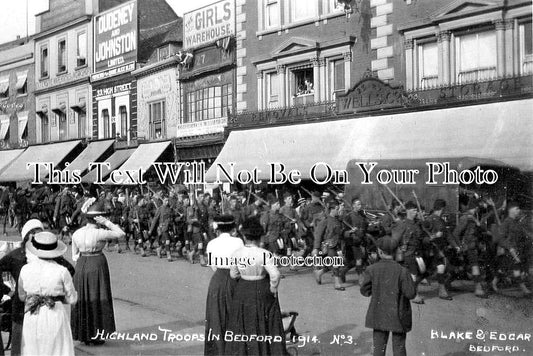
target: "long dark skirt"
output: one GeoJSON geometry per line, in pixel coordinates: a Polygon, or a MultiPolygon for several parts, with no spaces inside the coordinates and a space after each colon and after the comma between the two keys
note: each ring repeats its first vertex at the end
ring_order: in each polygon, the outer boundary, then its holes
{"type": "Polygon", "coordinates": [[[95,256],[81,256],[77,262],[76,267],[76,271],[73,280],[75,288],[78,294],[78,302],[73,306],[71,319],[73,339],[84,342],[88,342],[97,335],[98,332],[111,333],[116,331],[113,306],[110,278],[108,265],[105,256],[103,254],[95,256]]]}
{"type": "Polygon", "coordinates": [[[204,351],[204,355],[224,355],[226,345],[224,338],[229,319],[229,312],[235,288],[237,282],[230,277],[229,269],[218,269],[212,277],[209,285],[206,306],[206,321],[204,351]]]}
{"type": "Polygon", "coordinates": [[[287,355],[285,336],[279,303],[278,299],[270,292],[270,283],[268,278],[257,281],[253,281],[239,280],[236,287],[231,309],[230,314],[230,321],[228,327],[228,332],[234,339],[226,344],[226,355],[287,355]],[[244,341],[236,341],[236,337],[244,341]]]}

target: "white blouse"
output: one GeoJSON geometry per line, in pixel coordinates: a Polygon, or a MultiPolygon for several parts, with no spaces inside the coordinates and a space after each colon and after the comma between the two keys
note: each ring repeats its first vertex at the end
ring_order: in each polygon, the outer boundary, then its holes
{"type": "Polygon", "coordinates": [[[233,254],[234,262],[230,269],[230,275],[232,278],[236,278],[240,277],[245,280],[256,280],[263,279],[266,275],[268,273],[270,280],[271,287],[277,287],[280,279],[280,273],[274,262],[274,258],[270,252],[262,248],[251,245],[249,246],[245,246],[239,249],[233,254]]]}
{"type": "Polygon", "coordinates": [[[28,295],[57,296],[65,296],[65,299],[68,304],[74,304],[77,300],[77,293],[74,287],[71,275],[65,267],[60,265],[52,260],[44,260],[39,258],[33,259],[28,263],[22,267],[19,278],[18,291],[20,300],[24,302],[28,295]]]}
{"type": "Polygon", "coordinates": [[[121,228],[107,220],[106,225],[107,229],[100,228],[93,224],[89,224],[75,231],[72,237],[72,253],[73,261],[76,262],[79,258],[81,253],[94,253],[101,252],[105,246],[105,242],[110,239],[122,238],[125,234],[121,228]]]}

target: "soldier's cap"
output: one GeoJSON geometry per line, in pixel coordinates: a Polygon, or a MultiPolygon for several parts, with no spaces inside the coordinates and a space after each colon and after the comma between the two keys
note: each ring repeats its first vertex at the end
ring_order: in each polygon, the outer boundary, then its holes
{"type": "Polygon", "coordinates": [[[304,205],[302,204],[306,203],[306,199],[304,198],[299,198],[297,202],[298,205],[304,205]]]}
{"type": "Polygon", "coordinates": [[[319,197],[321,197],[321,193],[320,192],[315,190],[316,191],[314,191],[311,193],[313,197],[321,198],[319,197]]]}
{"type": "Polygon", "coordinates": [[[322,198],[326,198],[330,197],[330,193],[328,192],[323,192],[322,194],[322,198]]]}
{"type": "Polygon", "coordinates": [[[339,206],[339,203],[335,200],[331,200],[327,203],[327,207],[328,209],[332,209],[339,206]]]}
{"type": "Polygon", "coordinates": [[[181,190],[177,193],[179,194],[186,195],[188,195],[188,191],[186,190],[181,190]]]}
{"type": "Polygon", "coordinates": [[[405,203],[405,206],[404,204],[406,210],[414,209],[418,209],[417,204],[412,201],[409,201],[405,203]]]}
{"type": "Polygon", "coordinates": [[[433,206],[433,210],[441,210],[446,207],[446,201],[442,199],[436,199],[433,206]]]}
{"type": "Polygon", "coordinates": [[[398,246],[398,242],[390,236],[387,235],[377,240],[377,247],[384,253],[388,255],[393,255],[398,246]]]}
{"type": "Polygon", "coordinates": [[[258,217],[251,217],[247,219],[242,223],[242,225],[241,232],[244,234],[247,239],[256,240],[260,239],[264,232],[258,217]]]}

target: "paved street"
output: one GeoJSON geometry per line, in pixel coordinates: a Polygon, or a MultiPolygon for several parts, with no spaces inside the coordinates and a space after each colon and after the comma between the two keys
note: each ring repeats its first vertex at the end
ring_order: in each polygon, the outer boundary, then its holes
{"type": "MultiPolygon", "coordinates": [[[[110,340],[102,346],[90,347],[76,344],[77,355],[203,355],[203,342],[197,340],[204,330],[205,301],[211,270],[179,259],[171,263],[153,256],[145,258],[129,253],[106,252],[110,267],[117,325],[118,330],[126,340],[110,340]],[[134,338],[146,338],[140,342],[134,338]]],[[[444,356],[475,355],[533,354],[532,333],[533,301],[518,298],[519,292],[515,290],[507,291],[508,296],[495,295],[485,300],[475,298],[471,292],[474,286],[468,282],[457,283],[464,291],[454,293],[454,300],[450,302],[437,299],[436,283],[422,287],[422,294],[426,299],[426,304],[421,306],[413,304],[413,331],[408,334],[407,345],[409,355],[444,356]],[[476,347],[482,347],[475,352],[468,352],[476,347]]],[[[372,332],[364,327],[364,320],[369,300],[361,295],[353,273],[348,275],[347,291],[343,292],[334,291],[331,274],[324,275],[322,287],[315,284],[311,269],[303,269],[295,273],[288,271],[280,286],[280,303],[284,311],[297,311],[296,329],[302,336],[301,347],[291,347],[301,355],[367,355],[371,354],[372,332]]]]}

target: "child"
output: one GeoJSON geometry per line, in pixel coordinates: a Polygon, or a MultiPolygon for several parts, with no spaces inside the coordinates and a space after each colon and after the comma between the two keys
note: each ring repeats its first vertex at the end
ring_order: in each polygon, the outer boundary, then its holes
{"type": "Polygon", "coordinates": [[[381,261],[369,266],[363,274],[360,288],[362,296],[372,296],[367,313],[365,326],[374,329],[373,334],[374,356],[385,356],[389,333],[392,332],[393,356],[406,356],[406,333],[411,330],[412,322],[411,309],[409,300],[414,298],[416,294],[415,286],[408,271],[393,260],[398,244],[390,236],[386,236],[377,241],[378,253],[381,261]]]}

